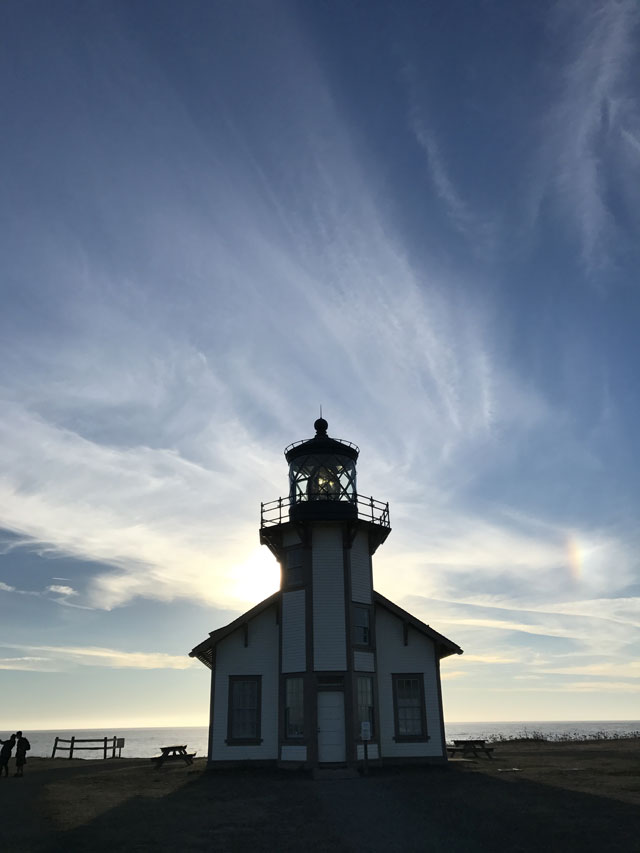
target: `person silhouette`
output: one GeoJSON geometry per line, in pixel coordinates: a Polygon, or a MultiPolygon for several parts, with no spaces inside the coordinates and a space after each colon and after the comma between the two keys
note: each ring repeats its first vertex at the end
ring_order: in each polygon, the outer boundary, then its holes
{"type": "Polygon", "coordinates": [[[23,736],[22,731],[18,731],[16,734],[16,771],[15,776],[19,777],[23,776],[23,769],[26,762],[26,753],[30,748],[30,744],[27,738],[23,736]]]}
{"type": "Polygon", "coordinates": [[[12,734],[7,740],[0,739],[1,746],[0,751],[0,776],[3,776],[2,772],[4,769],[4,777],[8,776],[8,763],[12,753],[12,751],[16,741],[16,735],[12,734]]]}

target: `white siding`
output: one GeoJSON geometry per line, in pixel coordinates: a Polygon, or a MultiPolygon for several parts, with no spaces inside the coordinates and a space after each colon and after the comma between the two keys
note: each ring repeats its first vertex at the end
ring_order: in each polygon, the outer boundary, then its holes
{"type": "Polygon", "coordinates": [[[299,534],[293,530],[288,530],[283,535],[283,546],[288,547],[296,545],[300,543],[301,541],[299,534]]]}
{"type": "Polygon", "coordinates": [[[354,671],[371,672],[375,671],[374,653],[370,652],[354,650],[354,671]]]}
{"type": "Polygon", "coordinates": [[[305,617],[305,589],[283,593],[282,598],[282,673],[303,672],[306,668],[305,617]]]}
{"type": "Polygon", "coordinates": [[[314,527],[312,546],[314,663],[315,670],[346,670],[346,653],[343,546],[341,527],[335,526],[314,527]]]}
{"type": "Polygon", "coordinates": [[[282,745],[281,750],[281,761],[297,761],[304,762],[307,758],[307,747],[300,745],[282,745]]]}
{"type": "Polygon", "coordinates": [[[276,606],[274,605],[251,620],[248,627],[248,647],[244,646],[244,628],[240,627],[217,645],[216,650],[215,688],[211,760],[278,759],[277,724],[278,702],[278,627],[276,619],[276,606]],[[261,744],[230,746],[226,744],[228,708],[228,687],[230,675],[262,675],[261,694],[261,744]]]}
{"type": "Polygon", "coordinates": [[[361,603],[370,604],[372,597],[372,573],[367,534],[363,531],[359,531],[353,543],[350,556],[351,562],[351,585],[352,601],[361,603]]]}
{"type": "MultiPolygon", "coordinates": [[[[369,743],[368,748],[368,759],[375,760],[379,758],[379,752],[377,743],[369,743]]],[[[364,760],[364,744],[357,744],[357,760],[364,760]]]]}
{"type": "Polygon", "coordinates": [[[441,732],[435,648],[433,641],[409,626],[408,645],[404,645],[402,621],[382,607],[376,606],[376,634],[380,728],[380,744],[382,757],[443,756],[443,746],[441,732]],[[395,743],[395,737],[392,673],[423,673],[427,723],[428,741],[415,743],[395,743]]]}

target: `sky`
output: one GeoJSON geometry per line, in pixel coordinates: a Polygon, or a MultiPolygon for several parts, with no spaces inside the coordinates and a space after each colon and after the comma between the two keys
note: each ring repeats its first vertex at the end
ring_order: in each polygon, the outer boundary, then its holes
{"type": "Polygon", "coordinates": [[[321,404],[332,436],[359,444],[358,490],[390,504],[392,533],[374,557],[374,587],[465,649],[442,664],[445,716],[449,721],[637,719],[640,700],[640,439],[640,281],[640,8],[634,0],[499,1],[210,0],[5,0],[0,6],[0,630],[0,730],[207,723],[209,671],[187,656],[191,647],[278,588],[278,566],[258,537],[260,503],[288,493],[284,446],[310,436],[321,404]]]}

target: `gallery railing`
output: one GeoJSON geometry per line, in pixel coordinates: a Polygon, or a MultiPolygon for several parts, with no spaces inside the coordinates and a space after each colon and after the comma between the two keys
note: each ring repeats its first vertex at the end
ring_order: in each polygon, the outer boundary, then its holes
{"type": "MultiPolygon", "coordinates": [[[[360,450],[358,446],[352,442],[342,439],[335,439],[331,438],[332,442],[346,446],[354,450],[359,454],[360,450]]],[[[310,439],[302,439],[289,444],[284,450],[285,457],[292,449],[301,445],[310,443],[310,439]]],[[[313,452],[311,448],[309,452],[313,452]]]]}
{"type": "MultiPolygon", "coordinates": [[[[370,497],[356,494],[348,503],[356,508],[357,516],[360,520],[367,521],[383,527],[390,527],[389,504],[370,497]]],[[[302,505],[294,502],[288,497],[281,497],[273,501],[261,503],[261,528],[269,527],[288,522],[290,518],[290,508],[302,505]]],[[[347,503],[345,500],[337,503],[347,503]]]]}

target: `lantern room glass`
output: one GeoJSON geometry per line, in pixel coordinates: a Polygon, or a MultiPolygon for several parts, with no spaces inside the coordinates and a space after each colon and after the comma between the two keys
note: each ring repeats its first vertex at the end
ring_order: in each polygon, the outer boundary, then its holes
{"type": "Polygon", "coordinates": [[[356,502],[356,465],[354,459],[338,454],[312,454],[292,460],[289,467],[290,499],[292,504],[314,501],[341,501],[356,502]]]}

